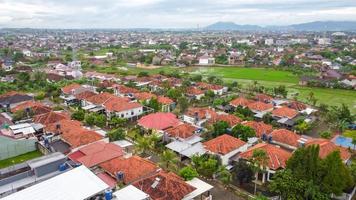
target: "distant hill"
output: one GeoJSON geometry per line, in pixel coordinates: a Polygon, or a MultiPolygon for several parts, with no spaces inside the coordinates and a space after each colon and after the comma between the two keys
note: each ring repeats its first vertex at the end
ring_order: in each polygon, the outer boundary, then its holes
{"type": "Polygon", "coordinates": [[[314,22],[296,24],[285,26],[271,26],[263,27],[256,25],[242,25],[236,24],[232,22],[218,22],[213,24],[206,27],[204,28],[207,30],[212,30],[221,31],[225,30],[244,31],[274,31],[279,30],[302,31],[356,31],[356,21],[316,21],[314,22]]]}
{"type": "Polygon", "coordinates": [[[239,25],[232,22],[219,22],[215,23],[206,27],[205,29],[210,30],[221,30],[219,31],[226,30],[234,30],[249,31],[258,30],[262,29],[262,27],[255,25],[239,25]]]}

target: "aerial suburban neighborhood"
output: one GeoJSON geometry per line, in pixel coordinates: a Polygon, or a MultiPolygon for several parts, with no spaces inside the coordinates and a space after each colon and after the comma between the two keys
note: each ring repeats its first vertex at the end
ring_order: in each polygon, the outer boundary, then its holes
{"type": "MultiPolygon", "coordinates": [[[[187,28],[84,28],[72,29],[65,26],[47,29],[40,26],[2,25],[2,15],[0,10],[0,200],[198,200],[268,200],[350,200],[355,199],[356,185],[356,21],[321,21],[283,26],[238,25],[232,22],[218,22],[205,27],[187,28]]],[[[0,1],[7,13],[12,4],[4,4],[0,1]]]]}

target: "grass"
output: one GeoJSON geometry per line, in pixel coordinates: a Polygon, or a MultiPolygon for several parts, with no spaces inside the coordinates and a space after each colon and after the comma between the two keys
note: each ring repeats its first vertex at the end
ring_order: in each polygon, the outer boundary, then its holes
{"type": "Polygon", "coordinates": [[[17,164],[24,162],[28,160],[29,160],[42,156],[42,153],[36,150],[36,151],[29,152],[18,156],[6,159],[0,161],[0,169],[3,168],[4,168],[17,164]]]}
{"type": "Polygon", "coordinates": [[[258,80],[256,81],[268,81],[286,83],[292,83],[296,84],[299,80],[297,76],[290,72],[272,69],[264,68],[253,68],[231,67],[197,67],[194,73],[205,75],[209,76],[212,75],[224,78],[233,79],[258,80]]]}
{"type": "Polygon", "coordinates": [[[356,130],[346,130],[343,134],[343,136],[350,138],[356,138],[356,130]]]}

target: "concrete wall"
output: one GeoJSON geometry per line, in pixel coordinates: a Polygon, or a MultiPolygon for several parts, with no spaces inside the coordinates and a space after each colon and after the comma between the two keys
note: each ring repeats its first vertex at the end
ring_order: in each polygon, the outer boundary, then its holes
{"type": "Polygon", "coordinates": [[[36,145],[37,139],[33,138],[27,139],[15,139],[4,136],[0,136],[0,160],[1,160],[13,157],[36,150],[36,145]]]}

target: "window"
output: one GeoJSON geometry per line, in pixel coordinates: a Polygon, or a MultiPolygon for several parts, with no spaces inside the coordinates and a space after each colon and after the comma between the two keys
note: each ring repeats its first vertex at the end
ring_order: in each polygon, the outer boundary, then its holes
{"type": "Polygon", "coordinates": [[[134,115],[134,112],[132,110],[131,115],[134,115]]]}
{"type": "Polygon", "coordinates": [[[124,116],[124,114],[121,114],[122,119],[124,116]]]}

